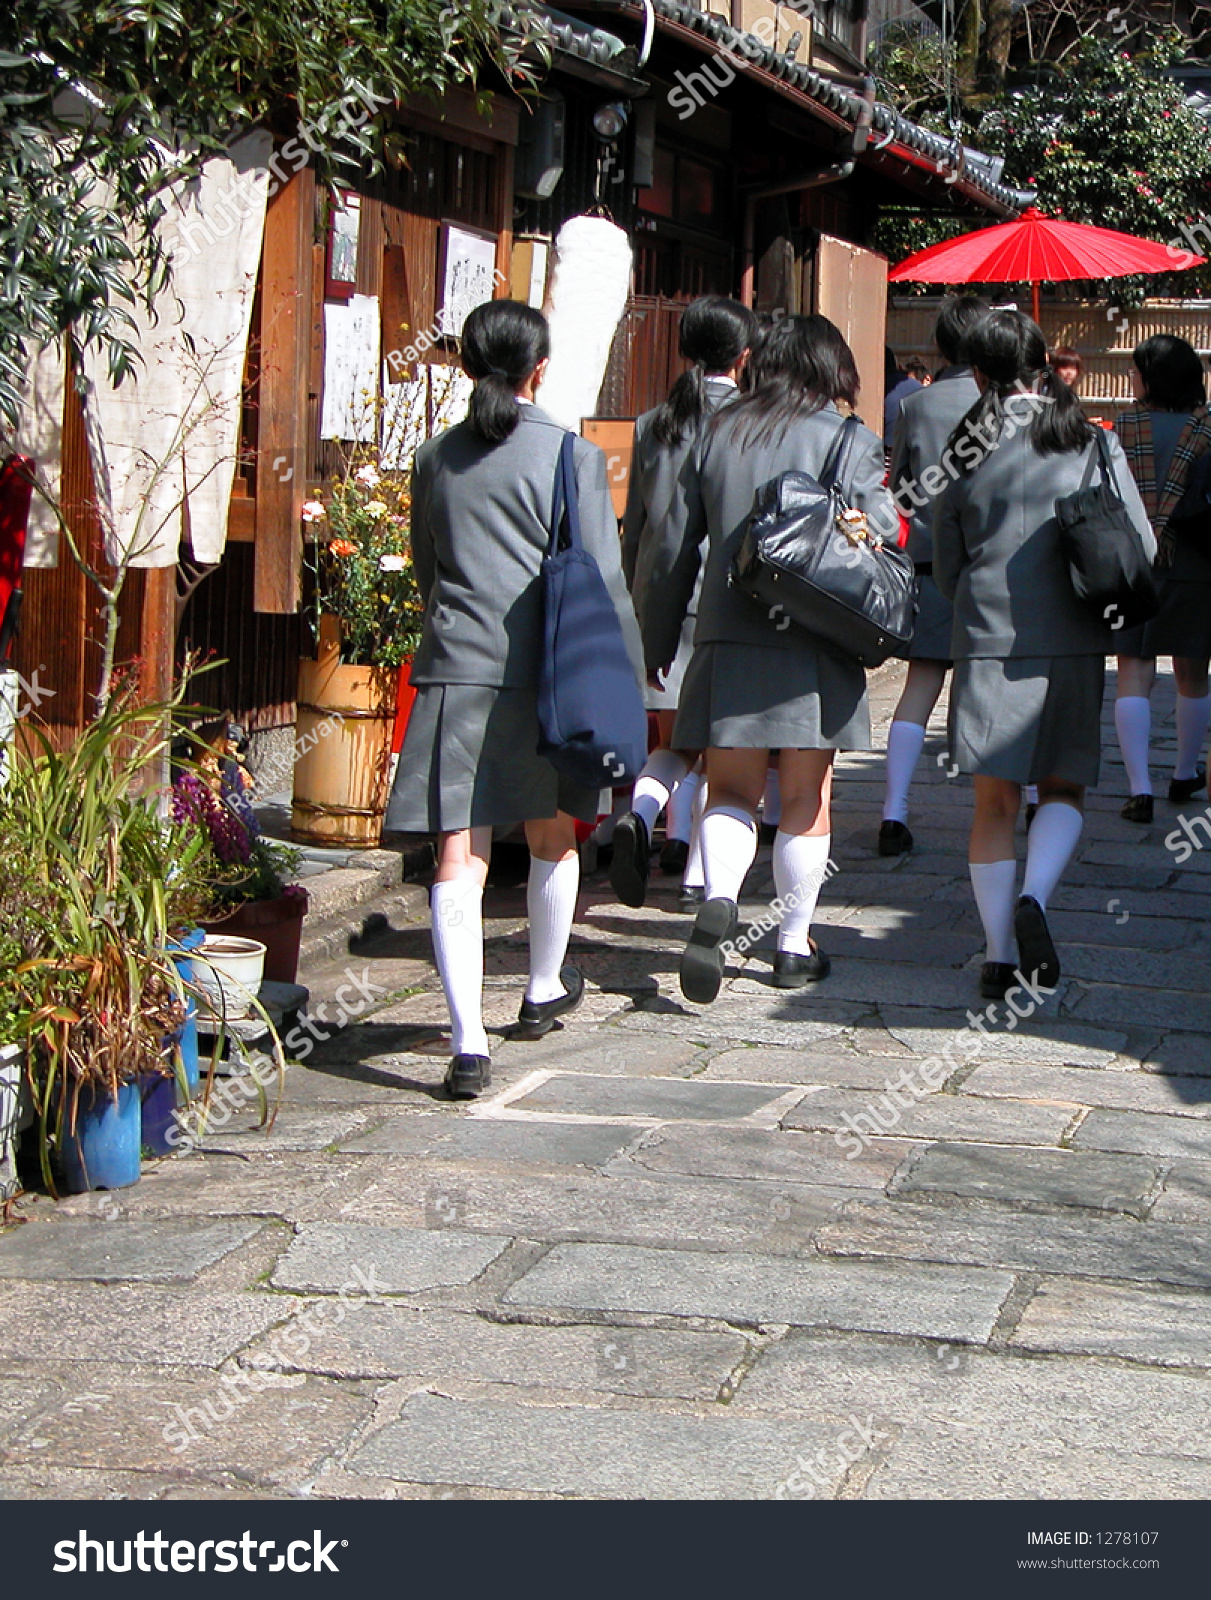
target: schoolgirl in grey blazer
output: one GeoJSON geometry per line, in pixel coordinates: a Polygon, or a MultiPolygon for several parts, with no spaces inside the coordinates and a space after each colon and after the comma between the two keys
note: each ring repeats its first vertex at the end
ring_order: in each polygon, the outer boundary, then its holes
{"type": "MultiPolygon", "coordinates": [[[[975,807],[969,859],[971,876],[988,946],[980,986],[985,997],[1002,997],[1021,977],[1048,990],[1058,982],[1060,967],[1046,921],[1045,908],[1081,835],[1085,787],[1097,782],[1105,657],[1114,647],[1113,618],[1096,619],[1076,599],[1060,543],[1055,500],[1079,489],[1096,444],[1074,393],[1047,366],[1045,342],[1037,325],[1018,311],[997,311],[981,319],[966,344],[983,398],[951,439],[966,469],[939,502],[934,530],[934,571],[939,587],[955,608],[949,750],[960,769],[974,775],[975,807]],[[1029,833],[1024,883],[1015,904],[1015,826],[1023,784],[1039,787],[1039,807],[1029,833]]],[[[1117,440],[1108,438],[1115,485],[1149,559],[1156,544],[1117,440]]]]}
{"type": "MultiPolygon", "coordinates": [[[[529,884],[530,974],[515,1036],[539,1038],[582,999],[583,981],[574,967],[563,967],[580,882],[574,819],[593,820],[599,795],[566,784],[538,751],[536,692],[542,637],[541,563],[549,541],[556,466],[565,431],[532,402],[546,367],[550,341],[545,317],[525,304],[495,300],[472,311],[463,331],[463,364],[476,383],[466,420],[418,450],[413,482],[412,541],[415,568],[426,607],[423,637],[411,673],[417,690],[387,816],[388,827],[438,834],[438,871],[431,898],[435,956],[452,1021],[452,1058],[445,1085],[454,1098],[475,1098],[490,1082],[489,1048],[482,1017],[482,901],[494,826],[524,822],[531,855],[529,884]]],[[[618,535],[601,451],[578,439],[575,460],[584,546],[596,559],[610,590],[639,678],[642,662],[638,632],[621,569],[618,535]]]]}

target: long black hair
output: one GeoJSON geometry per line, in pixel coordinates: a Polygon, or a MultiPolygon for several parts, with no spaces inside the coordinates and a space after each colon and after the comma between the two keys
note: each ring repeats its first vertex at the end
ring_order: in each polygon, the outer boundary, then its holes
{"type": "Polygon", "coordinates": [[[1143,404],[1152,409],[1180,413],[1192,412],[1206,401],[1206,375],[1202,361],[1197,352],[1185,339],[1159,333],[1142,342],[1133,353],[1133,360],[1144,384],[1143,404]]]}
{"type": "Polygon", "coordinates": [[[511,435],[518,425],[521,413],[515,391],[551,352],[548,322],[541,312],[523,303],[510,300],[493,300],[476,307],[467,317],[462,334],[462,365],[475,384],[468,411],[468,422],[473,431],[490,443],[499,443],[511,435]]]}
{"type": "Polygon", "coordinates": [[[813,414],[837,399],[856,406],[860,382],[852,352],[836,326],[827,317],[817,314],[805,316],[794,315],[781,318],[766,332],[752,358],[752,390],[715,415],[714,422],[725,416],[734,421],[736,443],[752,445],[777,441],[795,419],[813,414]]]}
{"type": "Polygon", "coordinates": [[[681,317],[679,331],[679,353],[693,365],[676,380],[665,402],[658,409],[652,426],[653,436],[663,445],[676,447],[695,431],[707,413],[706,374],[726,373],[755,342],[758,326],[756,313],[733,299],[719,295],[707,295],[690,302],[681,317]]]}
{"type": "MultiPolygon", "coordinates": [[[[990,311],[971,326],[962,345],[964,357],[988,382],[984,393],[955,430],[950,444],[978,435],[993,449],[1008,424],[1012,434],[1027,425],[1032,446],[1041,455],[1069,453],[1083,449],[1094,435],[1074,391],[1049,367],[1045,339],[1036,322],[1017,310],[990,311]],[[1023,412],[1029,408],[1030,422],[1023,424],[1023,412]]],[[[984,456],[969,460],[967,450],[958,450],[964,471],[970,471],[984,456]]]]}

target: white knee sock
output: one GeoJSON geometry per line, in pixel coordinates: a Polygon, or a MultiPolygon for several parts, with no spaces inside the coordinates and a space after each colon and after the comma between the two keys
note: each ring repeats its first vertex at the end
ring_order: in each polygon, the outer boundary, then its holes
{"type": "Polygon", "coordinates": [[[745,877],[755,857],[758,839],[757,827],[753,819],[746,811],[730,807],[712,808],[704,814],[701,831],[701,846],[704,860],[705,882],[708,899],[723,898],[738,902],[745,877]]]}
{"type": "MultiPolygon", "coordinates": [[[[1002,860],[990,863],[969,863],[969,875],[985,935],[987,962],[1016,963],[1016,942],[1014,927],[1016,860],[1002,860]]],[[[1031,839],[1038,820],[1037,816],[1031,831],[1031,839]]]]}
{"type": "Polygon", "coordinates": [[[694,818],[694,808],[700,781],[698,774],[691,771],[678,782],[669,799],[666,820],[666,836],[668,840],[678,840],[688,844],[691,838],[694,818]]]}
{"type": "Polygon", "coordinates": [[[1115,700],[1115,725],[1126,770],[1130,795],[1151,795],[1152,789],[1149,767],[1150,728],[1151,724],[1149,698],[1141,696],[1125,696],[1115,700]]]}
{"type": "Polygon", "coordinates": [[[886,777],[886,793],[882,820],[906,823],[908,815],[908,793],[927,733],[925,727],[910,721],[895,719],[891,724],[888,735],[886,777]]]}
{"type": "Polygon", "coordinates": [[[1178,780],[1193,778],[1202,755],[1211,711],[1211,696],[1189,697],[1179,693],[1176,702],[1177,758],[1173,776],[1178,780]]]}
{"type": "Polygon", "coordinates": [[[598,822],[591,837],[597,845],[608,845],[612,839],[615,825],[618,819],[632,809],[631,795],[626,789],[613,791],[612,810],[598,822]]]}
{"type": "Polygon", "coordinates": [[[483,950],[482,889],[472,877],[463,877],[452,882],[435,883],[431,890],[432,935],[436,962],[452,1022],[452,1054],[490,1054],[482,1019],[483,950]]]}
{"type": "Polygon", "coordinates": [[[782,807],[779,769],[771,767],[767,772],[761,810],[761,821],[767,825],[776,827],[780,824],[782,807]]]}
{"type": "Polygon", "coordinates": [[[1083,826],[1083,813],[1071,804],[1060,801],[1048,801],[1040,806],[1030,829],[1022,894],[1032,896],[1044,909],[1079,841],[1083,826]]]}
{"type": "Polygon", "coordinates": [[[558,862],[548,862],[532,856],[527,888],[527,905],[529,924],[530,969],[525,999],[538,1003],[558,998],[566,992],[560,976],[573,923],[580,880],[578,857],[573,855],[558,862]]]}
{"type": "Polygon", "coordinates": [[[812,953],[809,930],[826,875],[832,836],[797,836],[780,831],[776,834],[773,856],[774,877],[777,896],[789,906],[779,928],[777,946],[779,950],[806,956],[812,953]]]}
{"type": "Polygon", "coordinates": [[[697,787],[693,811],[693,823],[690,839],[690,850],[683,878],[683,888],[705,887],[705,871],[701,839],[702,820],[708,803],[709,788],[704,774],[700,779],[697,787]]]}
{"type": "Polygon", "coordinates": [[[635,784],[629,808],[642,818],[650,835],[660,814],[670,802],[671,794],[686,776],[690,765],[683,757],[672,750],[661,748],[651,753],[635,784]]]}

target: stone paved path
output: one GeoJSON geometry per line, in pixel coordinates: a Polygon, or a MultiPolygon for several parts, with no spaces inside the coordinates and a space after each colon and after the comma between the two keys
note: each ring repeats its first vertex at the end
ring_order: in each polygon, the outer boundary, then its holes
{"type": "MultiPolygon", "coordinates": [[[[681,1002],[674,980],[680,920],[660,879],[643,913],[612,905],[598,878],[584,897],[573,945],[591,991],[568,1028],[535,1045],[501,1044],[493,1097],[467,1111],[440,1099],[443,1059],[419,1050],[443,1012],[420,926],[307,976],[319,1003],[365,965],[385,996],[287,1075],[284,1109],[267,1137],[247,1111],[208,1133],[204,1152],[160,1164],[132,1191],[26,1205],[27,1223],[0,1236],[0,1496],[432,1497],[1204,1497],[1211,1493],[1211,849],[1177,863],[1177,810],[1160,801],[1150,830],[1118,819],[1123,771],[1111,751],[1079,858],[1055,904],[1065,975],[1058,993],[1016,1027],[968,1028],[981,950],[962,857],[970,786],[948,777],[939,718],[916,796],[917,852],[892,863],[874,857],[881,757],[844,760],[821,934],[836,966],[818,994],[773,991],[759,949],[705,1011],[681,1002]],[[836,1138],[898,1079],[903,1089],[949,1043],[941,1084],[868,1142],[836,1138]]],[[[515,1017],[525,960],[520,889],[489,895],[488,1022],[501,1028],[515,1017]]],[[[746,888],[754,914],[772,894],[766,850],[746,888]]],[[[891,674],[875,694],[880,727],[895,701],[891,674]]],[[[1170,727],[1171,684],[1157,692],[1170,727]]]]}

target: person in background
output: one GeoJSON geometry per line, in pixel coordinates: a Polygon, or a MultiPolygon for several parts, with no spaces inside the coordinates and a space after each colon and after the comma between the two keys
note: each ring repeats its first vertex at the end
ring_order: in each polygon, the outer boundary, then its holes
{"type": "MultiPolygon", "coordinates": [[[[515,1037],[540,1039],[583,998],[583,977],[564,962],[580,885],[574,821],[595,818],[599,792],[570,785],[538,751],[537,685],[543,637],[541,564],[548,548],[556,468],[566,431],[533,402],[547,366],[550,344],[546,318],[524,303],[495,299],[472,310],[462,334],[462,366],[475,383],[466,420],[419,447],[413,471],[411,537],[417,581],[426,606],[423,633],[411,673],[416,695],[386,817],[388,828],[438,835],[438,865],[431,897],[434,954],[452,1021],[452,1058],[445,1082],[452,1098],[473,1099],[491,1083],[490,1053],[482,1016],[483,950],[482,901],[495,827],[523,822],[531,856],[528,885],[529,975],[515,1037]]],[[[575,468],[584,548],[597,562],[614,601],[638,678],[642,670],[641,643],[621,567],[617,525],[602,451],[577,438],[575,468]]]]}
{"type": "MultiPolygon", "coordinates": [[[[623,566],[644,638],[657,641],[648,661],[647,709],[657,712],[660,740],[635,784],[630,810],[615,822],[609,881],[623,905],[643,906],[650,866],[652,832],[662,809],[669,807],[661,870],[681,877],[688,865],[699,779],[697,771],[701,750],[679,750],[670,743],[680,690],[692,651],[698,599],[694,595],[682,624],[671,668],[662,679],[658,666],[670,660],[671,632],[662,626],[667,600],[653,577],[653,560],[663,543],[681,541],[687,509],[686,467],[703,422],[728,400],[735,398],[757,331],[756,314],[733,299],[712,295],[693,300],[680,317],[679,352],[692,365],[675,382],[665,403],[638,418],[623,528],[623,566]]],[[[703,899],[701,890],[686,897],[689,904],[703,899]]]]}
{"type": "MultiPolygon", "coordinates": [[[[780,926],[772,980],[777,987],[797,988],[827,976],[830,963],[808,931],[830,862],[832,765],[837,749],[869,749],[870,734],[865,672],[857,661],[826,648],[800,627],[779,627],[766,608],[728,584],[731,561],[743,538],[757,489],[788,469],[819,475],[837,442],[844,421],[836,402],[857,403],[859,380],[852,353],[834,324],[821,315],[784,317],[769,331],[753,358],[753,388],[721,409],[703,429],[693,457],[685,523],[680,539],[661,545],[653,581],[667,588],[669,609],[659,638],[647,638],[648,660],[673,654],[681,621],[695,591],[704,538],[710,541],[699,601],[694,653],[683,686],[674,734],[679,749],[706,748],[709,799],[701,830],[707,894],[680,962],[681,988],[687,999],[705,1005],[717,996],[738,915],[738,900],[758,845],[756,816],[765,787],[771,751],[778,750],[782,816],[773,847],[774,880],[786,912],[780,926]]],[[[884,480],[883,450],[878,436],[859,424],[844,491],[848,503],[885,531],[897,521],[884,480]]]]}
{"type": "Polygon", "coordinates": [[[1051,351],[1049,358],[1049,364],[1052,370],[1061,381],[1074,390],[1078,388],[1083,371],[1082,359],[1076,350],[1068,346],[1060,346],[1051,351]]]}
{"type": "Polygon", "coordinates": [[[1177,687],[1176,713],[1177,757],[1167,794],[1171,803],[1187,802],[1206,783],[1206,767],[1200,762],[1211,714],[1207,669],[1211,656],[1211,559],[1178,541],[1167,530],[1168,520],[1183,495],[1191,463],[1211,445],[1211,417],[1206,402],[1206,375],[1202,360],[1188,341],[1169,335],[1156,335],[1142,342],[1133,353],[1131,379],[1139,408],[1122,414],[1115,425],[1158,541],[1156,568],[1160,598],[1159,614],[1143,626],[1117,636],[1118,673],[1115,721],[1130,792],[1120,814],[1129,821],[1151,823],[1154,807],[1150,769],[1151,698],[1158,656],[1171,655],[1177,687]]]}
{"type": "Polygon", "coordinates": [[[886,791],[878,843],[879,855],[894,856],[911,850],[914,838],[907,825],[909,790],[924,744],[928,722],[941,693],[951,662],[952,610],[939,591],[933,575],[932,526],[937,497],[926,494],[922,479],[940,467],[950,435],[981,396],[970,367],[964,364],[962,348],[967,331],[989,310],[986,300],[970,294],[946,298],[935,325],[935,341],[944,363],[932,385],[904,398],[894,432],[889,487],[905,515],[911,518],[907,549],[916,567],[918,609],[906,680],[888,733],[886,791]]]}
{"type": "MultiPolygon", "coordinates": [[[[1055,988],[1061,970],[1046,918],[1047,905],[1081,837],[1085,789],[1098,781],[1105,657],[1113,647],[1113,631],[1078,602],[1060,543],[1055,501],[1078,490],[1097,443],[1077,398],[1047,365],[1044,338],[1035,322],[1015,310],[989,313],[973,326],[964,344],[982,399],[951,439],[955,447],[975,423],[989,444],[973,462],[967,458],[940,503],[934,530],[934,570],[939,588],[954,607],[954,676],[950,706],[950,749],[959,769],[974,776],[975,806],[969,853],[971,883],[987,941],[979,988],[986,998],[1003,998],[1016,981],[1055,988]],[[1022,892],[1017,897],[1014,831],[1024,784],[1038,784],[1040,804],[1029,834],[1022,892]]],[[[1114,484],[1149,560],[1156,544],[1119,444],[1108,439],[1114,484]]]]}
{"type": "Polygon", "coordinates": [[[908,396],[920,390],[923,386],[920,381],[898,366],[891,346],[885,346],[884,406],[883,435],[886,449],[890,450],[901,403],[908,396]]]}
{"type": "Polygon", "coordinates": [[[928,387],[933,381],[933,377],[924,361],[918,357],[909,357],[904,364],[904,370],[909,376],[914,378],[924,387],[928,387]]]}

